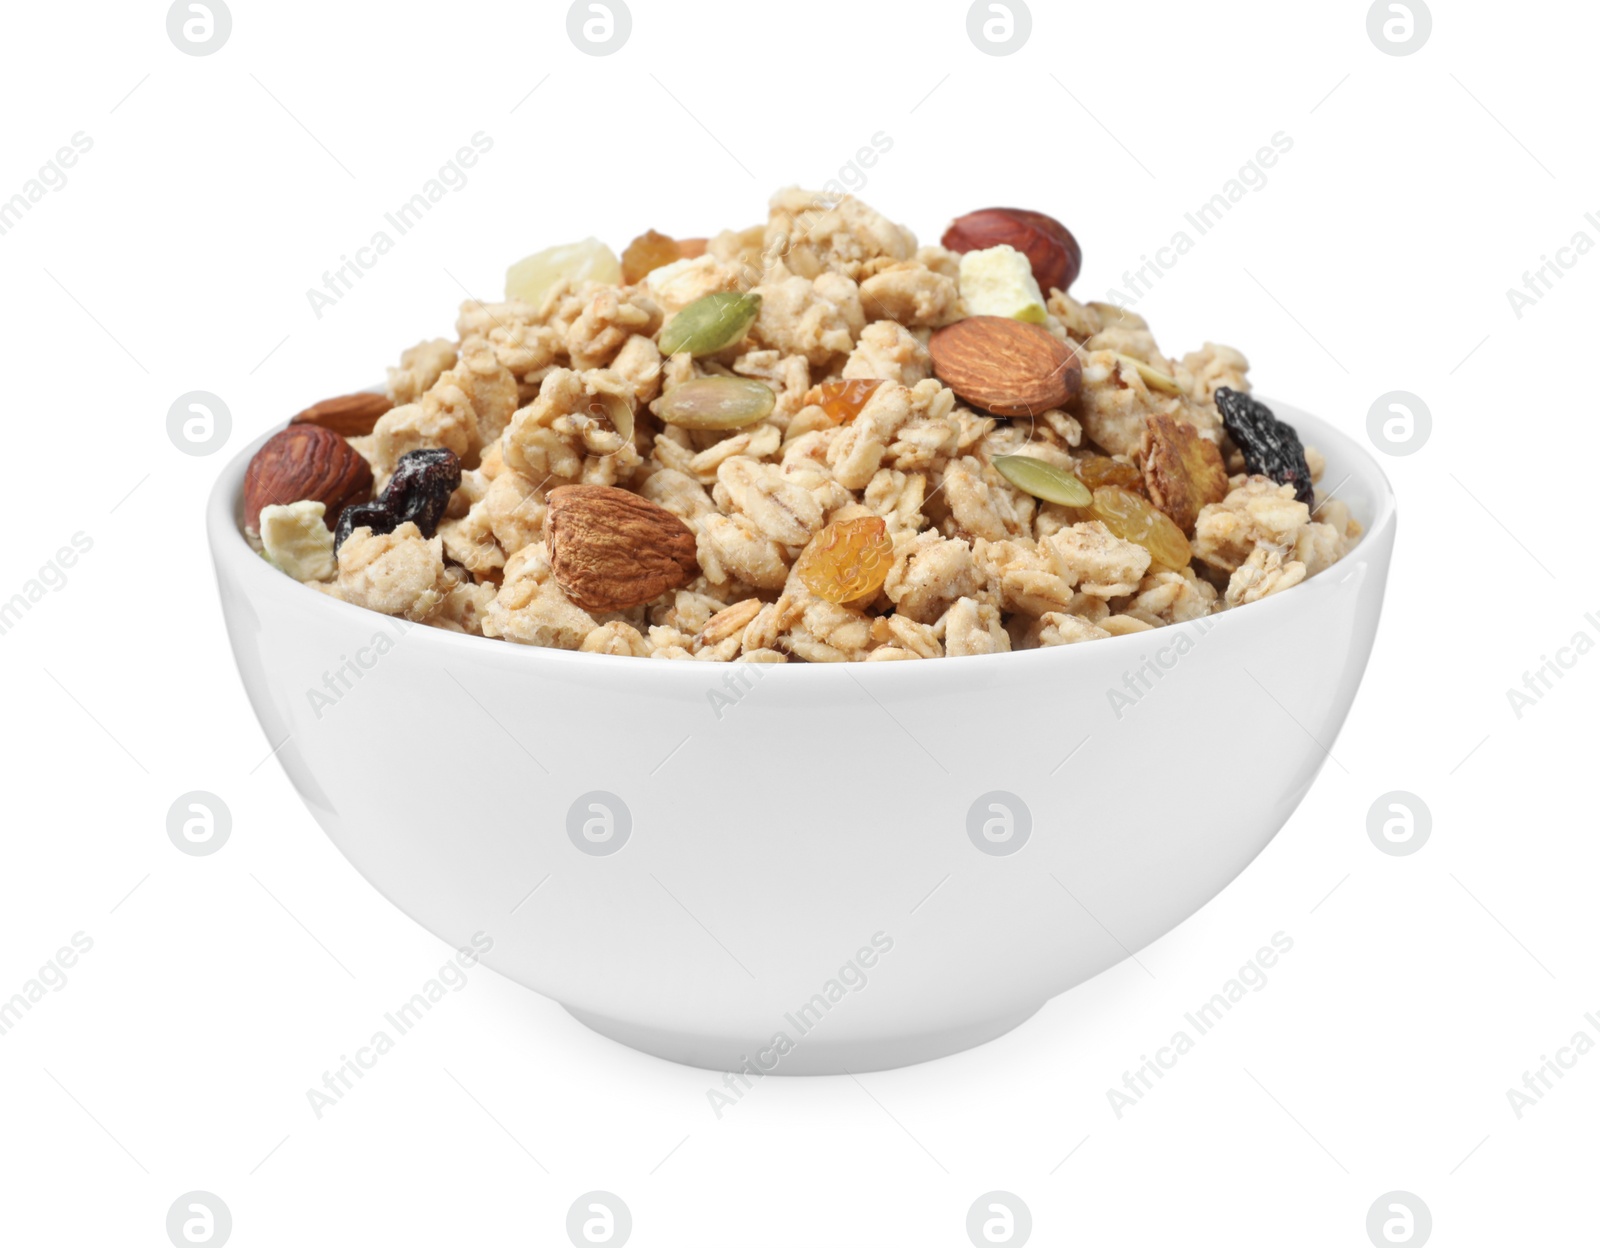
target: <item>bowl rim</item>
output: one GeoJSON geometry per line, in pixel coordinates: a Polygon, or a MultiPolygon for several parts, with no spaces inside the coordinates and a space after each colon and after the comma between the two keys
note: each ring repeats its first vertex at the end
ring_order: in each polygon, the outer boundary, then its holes
{"type": "MultiPolygon", "coordinates": [[[[1249,620],[1270,628],[1274,614],[1315,609],[1315,603],[1341,591],[1353,578],[1339,574],[1382,556],[1391,543],[1397,520],[1397,500],[1387,474],[1369,451],[1332,424],[1286,401],[1262,398],[1276,413],[1286,413],[1304,442],[1353,465],[1349,477],[1358,478],[1376,500],[1375,511],[1356,545],[1337,563],[1287,591],[1206,617],[1207,629],[1246,627],[1249,620]]],[[[243,483],[248,463],[263,443],[286,427],[278,424],[244,447],[221,470],[206,503],[206,528],[219,585],[225,572],[252,596],[264,595],[305,611],[313,597],[335,619],[397,619],[321,594],[276,570],[255,552],[243,534],[243,483]]],[[[1084,651],[1107,659],[1149,643],[1147,631],[1095,640],[1092,645],[1069,645],[959,657],[959,662],[920,662],[788,663],[764,665],[763,677],[774,669],[814,669],[809,676],[780,679],[896,681],[938,679],[937,675],[893,675],[892,671],[945,673],[947,678],[996,675],[994,664],[1002,663],[1006,670],[1020,670],[1028,664],[1087,662],[1084,651]]],[[[407,637],[426,637],[425,645],[442,648],[440,653],[506,665],[577,664],[576,670],[601,678],[608,672],[633,680],[645,670],[663,673],[662,679],[696,680],[688,673],[721,676],[737,663],[622,661],[632,656],[601,655],[521,644],[417,625],[407,637]]]]}

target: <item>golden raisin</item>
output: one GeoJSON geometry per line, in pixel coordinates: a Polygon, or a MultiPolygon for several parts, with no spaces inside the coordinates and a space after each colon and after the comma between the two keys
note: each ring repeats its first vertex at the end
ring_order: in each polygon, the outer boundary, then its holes
{"type": "Polygon", "coordinates": [[[817,596],[835,604],[847,604],[876,593],[885,580],[893,561],[893,544],[884,521],[875,515],[830,523],[810,541],[797,562],[796,572],[800,580],[817,596]]]}
{"type": "Polygon", "coordinates": [[[1136,465],[1100,455],[1089,455],[1077,460],[1074,466],[1079,478],[1093,490],[1105,485],[1112,485],[1130,489],[1138,487],[1142,481],[1142,474],[1136,465]]]}
{"type": "Polygon", "coordinates": [[[1091,511],[1093,518],[1101,522],[1117,537],[1143,546],[1151,555],[1154,562],[1167,569],[1181,570],[1189,566],[1192,555],[1188,540],[1172,519],[1154,507],[1143,497],[1117,486],[1103,486],[1095,490],[1091,511]]]}
{"type": "Polygon", "coordinates": [[[833,424],[843,424],[855,419],[872,395],[883,383],[879,378],[823,382],[807,397],[821,407],[833,424]]]}
{"type": "Polygon", "coordinates": [[[643,280],[651,271],[683,258],[682,249],[677,241],[652,229],[632,240],[622,255],[622,276],[624,284],[633,285],[643,280]]]}

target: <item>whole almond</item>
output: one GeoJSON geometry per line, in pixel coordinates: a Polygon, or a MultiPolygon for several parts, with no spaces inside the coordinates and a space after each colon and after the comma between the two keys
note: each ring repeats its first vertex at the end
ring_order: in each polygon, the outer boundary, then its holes
{"type": "Polygon", "coordinates": [[[589,612],[621,611],[647,602],[686,583],[699,573],[695,534],[677,515],[629,491],[609,486],[570,485],[549,492],[545,531],[553,577],[572,602],[589,612]]]}
{"type": "Polygon", "coordinates": [[[942,244],[948,250],[959,253],[986,249],[1005,244],[1026,255],[1040,288],[1047,296],[1054,288],[1066,292],[1082,268],[1081,249],[1072,234],[1060,222],[1045,214],[1029,210],[1010,208],[989,208],[970,213],[953,221],[942,238],[942,244]]]}
{"type": "Polygon", "coordinates": [[[1004,317],[978,316],[964,319],[935,332],[928,345],[936,376],[968,404],[1002,417],[1029,416],[1073,404],[1081,390],[1081,366],[1070,346],[1039,326],[1004,317]]]}
{"type": "Polygon", "coordinates": [[[379,418],[394,406],[386,395],[362,392],[328,399],[315,404],[296,415],[291,424],[312,424],[329,429],[347,438],[371,435],[379,418]]]}
{"type": "Polygon", "coordinates": [[[284,505],[303,500],[321,501],[326,507],[326,521],[331,529],[346,506],[370,499],[374,478],[368,462],[339,434],[315,424],[292,425],[267,441],[253,458],[247,470],[244,486],[244,517],[247,528],[257,530],[261,508],[271,505],[284,505]]]}

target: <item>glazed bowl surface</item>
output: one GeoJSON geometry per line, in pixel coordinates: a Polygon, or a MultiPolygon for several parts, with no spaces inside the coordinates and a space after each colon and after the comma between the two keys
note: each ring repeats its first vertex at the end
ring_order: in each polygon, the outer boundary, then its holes
{"type": "Polygon", "coordinates": [[[1133,954],[1206,904],[1265,847],[1308,791],[1352,704],[1376,634],[1395,531],[1395,499],[1368,452],[1323,421],[1272,403],[1328,461],[1324,478],[1367,530],[1341,562],[1291,590],[1195,624],[1039,651],[914,662],[771,666],[641,660],[539,649],[414,626],[330,599],[277,573],[240,536],[242,479],[254,445],[226,467],[208,504],[208,529],[227,628],[246,691],[283,768],[317,822],[361,873],[400,909],[456,947],[491,939],[486,964],[558,1002],[598,1032],[660,1056],[707,1067],[795,1074],[871,1070],[935,1058],[1002,1035],[1053,997],[1133,954]]]}

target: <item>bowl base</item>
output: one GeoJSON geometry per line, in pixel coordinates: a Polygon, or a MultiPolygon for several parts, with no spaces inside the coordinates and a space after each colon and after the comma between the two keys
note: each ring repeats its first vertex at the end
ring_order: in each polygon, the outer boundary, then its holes
{"type": "Polygon", "coordinates": [[[772,1052],[770,1038],[752,1041],[660,1029],[606,1017],[564,1005],[570,1015],[590,1029],[624,1046],[673,1062],[715,1071],[791,1075],[840,1075],[892,1069],[951,1055],[997,1039],[1031,1018],[1043,1005],[1042,1001],[1012,1013],[947,1030],[909,1035],[845,1040],[802,1037],[782,1056],[772,1052]]]}

